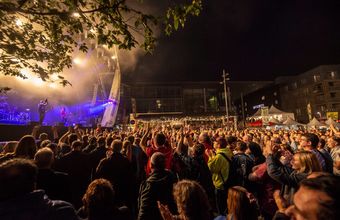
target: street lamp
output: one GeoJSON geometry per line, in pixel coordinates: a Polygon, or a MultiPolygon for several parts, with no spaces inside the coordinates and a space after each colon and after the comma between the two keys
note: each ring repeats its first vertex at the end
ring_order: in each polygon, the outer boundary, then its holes
{"type": "Polygon", "coordinates": [[[222,78],[223,76],[223,82],[222,82],[224,85],[224,90],[225,106],[226,111],[227,123],[227,130],[229,127],[229,114],[228,103],[227,88],[227,81],[230,80],[229,75],[229,73],[226,73],[224,69],[223,68],[223,73],[222,78]]]}

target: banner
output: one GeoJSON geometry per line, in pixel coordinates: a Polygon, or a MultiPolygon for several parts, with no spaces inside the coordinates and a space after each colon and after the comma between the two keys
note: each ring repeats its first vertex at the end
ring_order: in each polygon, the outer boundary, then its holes
{"type": "Polygon", "coordinates": [[[336,121],[338,120],[338,112],[327,112],[326,114],[327,118],[331,118],[336,121]]]}

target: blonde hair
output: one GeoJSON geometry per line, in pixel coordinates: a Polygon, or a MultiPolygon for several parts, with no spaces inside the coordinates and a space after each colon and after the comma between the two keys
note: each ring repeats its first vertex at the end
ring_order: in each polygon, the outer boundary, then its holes
{"type": "Polygon", "coordinates": [[[322,171],[320,164],[317,158],[312,152],[306,151],[299,151],[301,152],[297,152],[294,156],[297,156],[299,161],[301,165],[301,168],[296,172],[300,173],[304,173],[311,174],[312,172],[321,171],[322,171]]]}

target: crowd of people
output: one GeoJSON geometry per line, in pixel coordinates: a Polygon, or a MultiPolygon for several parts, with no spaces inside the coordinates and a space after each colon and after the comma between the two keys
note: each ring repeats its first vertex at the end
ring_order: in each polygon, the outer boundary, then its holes
{"type": "Polygon", "coordinates": [[[53,137],[49,137],[46,133],[39,134],[39,126],[34,127],[32,134],[23,136],[18,142],[9,142],[0,150],[0,219],[4,220],[17,219],[77,219],[100,220],[118,219],[185,220],[218,220],[287,219],[334,220],[339,218],[340,166],[340,133],[332,126],[327,131],[311,130],[278,130],[252,129],[234,130],[207,124],[199,126],[187,125],[180,127],[136,123],[133,129],[126,131],[110,131],[99,126],[95,129],[82,129],[77,126],[70,129],[59,138],[58,128],[52,127],[53,137]]]}

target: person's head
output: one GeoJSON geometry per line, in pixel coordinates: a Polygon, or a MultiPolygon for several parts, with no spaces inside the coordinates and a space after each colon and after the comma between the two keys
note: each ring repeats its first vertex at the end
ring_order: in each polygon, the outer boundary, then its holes
{"type": "Polygon", "coordinates": [[[112,146],[111,145],[114,139],[110,134],[106,139],[106,147],[112,146]]]}
{"type": "Polygon", "coordinates": [[[139,146],[140,145],[141,139],[140,137],[136,137],[134,143],[134,145],[139,146]]]}
{"type": "Polygon", "coordinates": [[[134,143],[135,139],[133,135],[129,135],[127,138],[127,139],[132,145],[134,143]]]}
{"type": "Polygon", "coordinates": [[[209,143],[210,142],[209,137],[207,132],[202,132],[199,136],[198,141],[200,141],[198,142],[202,144],[209,143]]]}
{"type": "Polygon", "coordinates": [[[204,149],[205,149],[204,145],[199,143],[200,144],[195,144],[193,148],[193,153],[194,157],[203,157],[204,153],[204,149]]]}
{"type": "Polygon", "coordinates": [[[1,153],[5,154],[9,153],[13,153],[14,152],[16,147],[18,143],[17,141],[9,141],[11,142],[7,142],[3,148],[3,151],[1,153]]]}
{"type": "Polygon", "coordinates": [[[15,153],[16,157],[31,159],[33,159],[37,149],[36,143],[34,137],[30,135],[24,135],[19,141],[16,148],[15,149],[15,153]]]}
{"type": "Polygon", "coordinates": [[[19,196],[21,196],[31,192],[35,189],[37,174],[37,167],[32,160],[25,159],[21,159],[17,158],[18,159],[13,159],[0,164],[0,202],[19,196]]]}
{"type": "Polygon", "coordinates": [[[306,151],[302,151],[295,153],[291,162],[292,168],[298,172],[299,173],[305,173],[309,174],[313,172],[320,171],[321,171],[321,167],[316,157],[312,152],[306,151]]]}
{"type": "Polygon", "coordinates": [[[70,146],[72,146],[72,144],[73,142],[78,140],[78,138],[77,134],[73,133],[72,133],[68,135],[68,141],[67,141],[70,146]]]}
{"type": "Polygon", "coordinates": [[[299,189],[295,194],[293,200],[293,204],[286,210],[286,214],[292,218],[290,219],[301,220],[334,220],[339,219],[340,213],[340,202],[340,177],[331,175],[329,176],[322,176],[315,178],[309,178],[301,181],[299,189]]]}
{"type": "Polygon", "coordinates": [[[245,134],[242,139],[243,141],[244,142],[248,144],[252,141],[252,137],[253,138],[251,134],[245,134]]]}
{"type": "Polygon", "coordinates": [[[230,149],[233,150],[236,148],[237,140],[238,139],[234,136],[228,136],[226,140],[227,140],[227,143],[230,149]]]}
{"type": "Polygon", "coordinates": [[[98,147],[103,147],[104,146],[105,148],[106,142],[106,138],[104,136],[100,136],[97,141],[98,145],[98,147]]]}
{"type": "Polygon", "coordinates": [[[208,198],[204,190],[201,185],[194,181],[186,180],[182,180],[174,185],[173,192],[174,198],[176,202],[178,211],[181,219],[194,220],[206,220],[211,219],[211,213],[210,215],[211,210],[208,198]]]}
{"type": "Polygon", "coordinates": [[[118,140],[114,140],[111,145],[112,151],[116,153],[120,153],[122,149],[122,141],[118,140]]]}
{"type": "Polygon", "coordinates": [[[214,147],[218,149],[225,149],[227,146],[227,142],[225,138],[219,137],[218,139],[217,137],[214,147]]]}
{"type": "Polygon", "coordinates": [[[251,154],[256,158],[262,157],[263,155],[263,153],[261,149],[260,145],[254,142],[252,142],[248,144],[248,149],[250,153],[251,154]]]}
{"type": "Polygon", "coordinates": [[[153,171],[158,170],[156,171],[161,171],[165,169],[165,163],[166,159],[164,155],[165,154],[159,153],[161,152],[158,152],[154,153],[151,157],[151,168],[153,171]]]}
{"type": "Polygon", "coordinates": [[[58,156],[59,151],[58,146],[56,143],[51,143],[46,146],[46,147],[50,148],[53,152],[55,157],[57,154],[58,156]]]}
{"type": "Polygon", "coordinates": [[[92,145],[96,145],[97,143],[97,138],[93,136],[93,138],[92,136],[89,140],[89,144],[92,145]]]}
{"type": "Polygon", "coordinates": [[[237,145],[236,150],[240,152],[244,152],[242,153],[246,152],[246,151],[248,147],[246,143],[242,141],[238,142],[237,141],[237,145]]]}
{"type": "Polygon", "coordinates": [[[46,133],[41,133],[39,136],[39,140],[41,141],[48,140],[48,134],[46,133]]]}
{"type": "Polygon", "coordinates": [[[306,133],[305,135],[304,133],[300,139],[300,147],[306,150],[309,148],[314,149],[316,149],[318,145],[319,141],[319,139],[317,135],[312,133],[306,133]]]}
{"type": "Polygon", "coordinates": [[[87,190],[82,199],[85,210],[85,211],[88,215],[88,219],[97,219],[95,218],[101,219],[99,216],[104,217],[111,214],[110,211],[111,213],[114,209],[115,203],[115,192],[111,184],[108,180],[104,179],[97,179],[90,183],[90,184],[87,189],[87,190]]]}
{"type": "Polygon", "coordinates": [[[82,146],[82,142],[75,140],[77,141],[73,141],[71,147],[73,151],[81,151],[83,144],[82,146]]]}
{"type": "Polygon", "coordinates": [[[248,196],[249,194],[246,189],[240,186],[236,186],[229,188],[228,193],[227,203],[228,213],[233,215],[235,219],[240,220],[253,220],[257,219],[254,209],[251,204],[248,196]]]}
{"type": "Polygon", "coordinates": [[[326,144],[326,141],[324,139],[320,139],[318,145],[318,149],[324,149],[326,144]]]}
{"type": "Polygon", "coordinates": [[[123,143],[122,147],[122,151],[125,152],[127,152],[131,146],[131,142],[127,140],[126,139],[123,143]]]}
{"type": "Polygon", "coordinates": [[[51,142],[51,141],[47,139],[48,140],[44,140],[41,142],[39,147],[42,148],[43,148],[50,144],[51,142]]]}
{"type": "Polygon", "coordinates": [[[165,144],[166,140],[166,138],[164,134],[163,133],[160,133],[156,134],[156,135],[154,139],[155,143],[155,145],[158,147],[163,146],[165,144]]]}
{"type": "Polygon", "coordinates": [[[340,138],[336,137],[337,136],[333,136],[329,138],[328,138],[327,142],[327,146],[332,149],[333,148],[340,145],[340,138]]]}
{"type": "Polygon", "coordinates": [[[47,147],[39,149],[35,155],[34,159],[36,163],[36,165],[40,168],[50,168],[54,161],[54,154],[52,150],[50,148],[47,147]]]}

